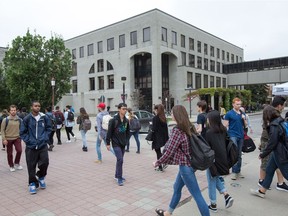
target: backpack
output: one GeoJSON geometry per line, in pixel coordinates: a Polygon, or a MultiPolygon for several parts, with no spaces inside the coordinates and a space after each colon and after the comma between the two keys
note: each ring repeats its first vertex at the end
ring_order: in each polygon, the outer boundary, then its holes
{"type": "Polygon", "coordinates": [[[50,119],[52,127],[52,131],[56,131],[57,127],[57,126],[54,115],[50,116],[52,115],[45,115],[48,116],[49,120],[50,119]]]}
{"type": "Polygon", "coordinates": [[[226,137],[226,148],[228,163],[230,169],[232,167],[237,163],[238,159],[238,148],[236,144],[227,136],[226,137]]]}
{"type": "Polygon", "coordinates": [[[87,131],[88,130],[92,129],[91,128],[91,121],[88,119],[84,119],[83,123],[82,124],[82,128],[87,131]]]}
{"type": "Polygon", "coordinates": [[[112,117],[108,114],[107,114],[103,116],[102,121],[102,127],[104,130],[108,130],[109,123],[110,119],[114,118],[112,117]]]}
{"type": "Polygon", "coordinates": [[[74,121],[74,113],[70,111],[68,113],[67,120],[71,122],[72,121],[74,121]]]}
{"type": "Polygon", "coordinates": [[[130,119],[129,124],[129,129],[133,131],[139,131],[141,128],[141,124],[139,120],[140,119],[135,118],[131,118],[133,119],[130,119]]]}
{"type": "Polygon", "coordinates": [[[288,162],[288,122],[286,118],[284,121],[280,123],[280,127],[281,127],[283,131],[283,135],[282,140],[283,138],[284,142],[282,142],[282,149],[281,156],[279,158],[280,163],[283,163],[288,162]]]}
{"type": "Polygon", "coordinates": [[[63,123],[63,122],[62,118],[61,113],[57,113],[56,111],[55,116],[55,120],[57,125],[62,125],[63,123]]]}

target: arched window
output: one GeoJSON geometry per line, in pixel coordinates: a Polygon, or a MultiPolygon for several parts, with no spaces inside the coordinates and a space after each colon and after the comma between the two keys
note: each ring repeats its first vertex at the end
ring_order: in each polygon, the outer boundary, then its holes
{"type": "Polygon", "coordinates": [[[90,74],[95,73],[95,64],[94,62],[90,68],[89,73],[90,74]]]}
{"type": "Polygon", "coordinates": [[[107,62],[107,71],[112,70],[114,69],[112,65],[108,60],[107,62]]]}

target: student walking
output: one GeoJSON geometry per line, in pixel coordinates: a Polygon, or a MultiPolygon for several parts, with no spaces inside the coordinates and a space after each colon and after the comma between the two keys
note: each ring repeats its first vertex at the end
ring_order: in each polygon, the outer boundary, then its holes
{"type": "Polygon", "coordinates": [[[173,188],[174,189],[172,198],[170,202],[169,207],[167,211],[160,209],[155,209],[156,213],[160,216],[170,216],[173,212],[178,204],[181,198],[182,189],[185,185],[196,202],[199,210],[202,216],[209,216],[210,214],[208,207],[201,193],[195,174],[195,170],[191,167],[190,162],[190,153],[194,149],[190,149],[189,138],[193,133],[197,133],[189,120],[188,114],[184,106],[180,105],[177,105],[172,108],[171,115],[173,121],[176,121],[176,126],[172,130],[169,139],[165,145],[164,152],[160,159],[153,163],[154,167],[164,164],[175,165],[179,165],[179,169],[173,188]]]}
{"type": "Polygon", "coordinates": [[[61,130],[63,126],[64,120],[65,122],[64,114],[60,111],[60,107],[58,106],[56,106],[56,111],[54,113],[55,118],[56,122],[56,136],[58,141],[57,144],[60,145],[62,144],[61,137],[61,130]]]}
{"type": "Polygon", "coordinates": [[[206,132],[207,128],[206,116],[207,116],[206,110],[207,108],[207,104],[205,100],[202,100],[197,103],[198,110],[197,123],[196,131],[205,139],[206,132]]]}
{"type": "Polygon", "coordinates": [[[73,132],[72,129],[73,131],[73,126],[75,125],[74,116],[74,112],[73,112],[69,109],[71,108],[68,104],[66,107],[66,110],[64,114],[65,122],[65,128],[67,136],[67,141],[65,142],[70,143],[71,143],[70,134],[71,134],[74,139],[74,141],[76,141],[76,137],[73,132]]]}
{"type": "Polygon", "coordinates": [[[50,106],[45,109],[46,111],[46,113],[45,113],[47,117],[48,117],[51,122],[52,127],[52,131],[49,136],[49,144],[48,142],[49,146],[48,151],[52,151],[54,147],[54,134],[56,130],[57,126],[56,125],[56,120],[54,114],[53,115],[52,110],[51,106],[50,106]]]}
{"type": "Polygon", "coordinates": [[[17,108],[14,104],[9,107],[9,116],[8,116],[2,120],[1,126],[1,130],[2,138],[3,145],[5,145],[7,149],[7,158],[8,164],[10,168],[10,171],[13,172],[16,170],[21,170],[24,168],[20,165],[20,161],[22,152],[22,147],[19,129],[22,122],[22,119],[17,116],[17,108]],[[15,160],[13,162],[13,145],[15,146],[16,154],[15,160]]]}
{"type": "Polygon", "coordinates": [[[32,112],[24,118],[23,122],[20,129],[20,135],[21,139],[25,142],[26,146],[25,153],[29,179],[28,178],[29,186],[29,190],[30,194],[35,194],[37,193],[36,189],[40,186],[41,189],[45,189],[46,187],[45,179],[49,163],[48,148],[47,144],[49,141],[49,136],[52,130],[51,122],[48,117],[44,114],[39,111],[41,107],[39,101],[33,101],[31,108],[32,112]],[[36,166],[38,166],[38,170],[36,173],[36,166]]]}
{"type": "Polygon", "coordinates": [[[85,119],[89,119],[89,116],[86,111],[84,107],[81,107],[80,110],[80,114],[77,118],[77,124],[79,124],[79,130],[81,134],[82,140],[82,150],[85,152],[89,151],[88,150],[86,136],[87,131],[84,127],[83,122],[84,124],[85,119]]]}
{"type": "Polygon", "coordinates": [[[223,194],[225,203],[225,207],[228,208],[233,205],[233,199],[227,192],[222,175],[228,175],[230,167],[229,168],[226,147],[226,138],[227,134],[226,129],[222,123],[220,114],[217,110],[213,110],[207,114],[207,120],[209,124],[209,128],[206,133],[206,140],[215,153],[215,160],[212,166],[206,171],[208,186],[208,193],[210,201],[209,209],[214,212],[217,212],[217,208],[216,189],[218,190],[220,194],[223,194]]]}
{"type": "Polygon", "coordinates": [[[134,122],[138,121],[139,125],[140,123],[136,115],[133,114],[135,113],[133,113],[131,108],[128,108],[127,110],[128,114],[128,118],[130,127],[130,131],[128,141],[125,152],[129,152],[130,142],[131,135],[132,136],[134,136],[136,142],[137,148],[137,149],[136,153],[140,154],[140,148],[139,133],[139,129],[131,130],[134,123],[133,124],[133,120],[134,122]]]}
{"type": "Polygon", "coordinates": [[[127,118],[126,119],[125,114],[127,110],[127,105],[124,103],[120,103],[118,106],[118,114],[113,117],[114,118],[109,121],[109,126],[106,138],[107,146],[107,150],[110,151],[110,144],[112,141],[112,145],[117,159],[116,164],[115,179],[117,182],[118,186],[123,186],[123,182],[126,180],[123,176],[123,164],[125,149],[129,135],[129,122],[127,118]]]}

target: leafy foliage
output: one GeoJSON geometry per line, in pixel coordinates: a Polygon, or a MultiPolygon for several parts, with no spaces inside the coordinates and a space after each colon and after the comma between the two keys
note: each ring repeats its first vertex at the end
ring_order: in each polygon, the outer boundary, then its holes
{"type": "Polygon", "coordinates": [[[10,104],[9,90],[8,89],[6,83],[6,77],[4,71],[3,65],[0,62],[0,95],[1,101],[0,106],[0,110],[7,109],[10,104]]]}
{"type": "Polygon", "coordinates": [[[39,100],[44,108],[52,104],[52,92],[51,79],[54,78],[56,82],[55,87],[55,104],[60,100],[65,93],[69,92],[71,87],[70,82],[70,78],[72,74],[71,65],[71,55],[69,50],[65,48],[64,42],[61,38],[56,36],[51,38],[50,40],[45,40],[45,37],[38,35],[30,35],[29,29],[24,37],[19,36],[12,41],[12,47],[8,48],[8,50],[3,61],[5,72],[7,79],[7,85],[10,91],[11,97],[11,102],[17,104],[20,108],[21,106],[30,107],[31,100],[39,100]]]}
{"type": "Polygon", "coordinates": [[[246,89],[251,91],[251,101],[255,103],[265,104],[267,99],[267,97],[269,93],[269,86],[265,84],[259,84],[257,85],[246,85],[245,88],[246,89]]]}
{"type": "Polygon", "coordinates": [[[145,96],[141,94],[141,90],[137,89],[134,89],[131,95],[130,96],[130,100],[132,103],[132,109],[135,110],[139,109],[140,108],[144,105],[144,98],[145,96]]]}

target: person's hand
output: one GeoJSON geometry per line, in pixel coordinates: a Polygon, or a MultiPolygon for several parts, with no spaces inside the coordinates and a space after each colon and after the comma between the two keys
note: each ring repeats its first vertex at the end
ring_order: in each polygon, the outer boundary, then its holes
{"type": "Polygon", "coordinates": [[[153,162],[153,167],[156,167],[156,162],[153,162]]]}
{"type": "Polygon", "coordinates": [[[3,140],[3,144],[6,145],[8,144],[8,141],[7,140],[3,140]]]}
{"type": "Polygon", "coordinates": [[[109,152],[110,150],[110,145],[107,145],[106,147],[109,152]]]}

